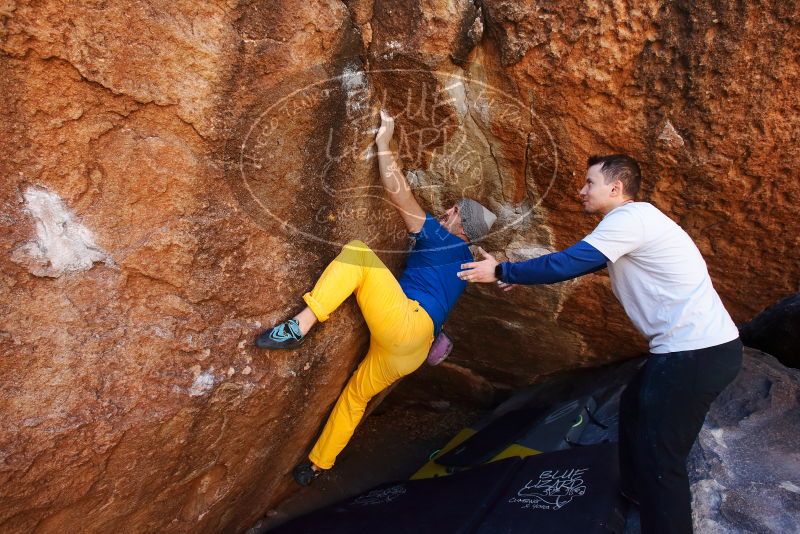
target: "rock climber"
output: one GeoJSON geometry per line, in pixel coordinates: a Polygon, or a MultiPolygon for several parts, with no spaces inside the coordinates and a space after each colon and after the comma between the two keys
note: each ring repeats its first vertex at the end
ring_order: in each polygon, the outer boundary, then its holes
{"type": "Polygon", "coordinates": [[[500,262],[485,252],[483,260],[464,264],[458,278],[469,282],[515,284],[551,284],[608,268],[612,290],[636,328],[649,340],[650,356],[625,390],[620,403],[620,433],[619,454],[622,495],[640,507],[642,534],[684,534],[692,532],[691,499],[686,460],[713,400],[735,377],[742,363],[742,344],[736,327],[713,286],[704,260],[691,238],[683,229],[650,203],[636,201],[642,176],[637,161],[626,155],[590,156],[585,183],[579,193],[585,213],[604,215],[601,221],[587,237],[567,249],[523,262],[500,262]]]}
{"type": "Polygon", "coordinates": [[[437,218],[425,213],[416,200],[398,164],[390,144],[394,130],[394,119],[382,110],[381,125],[375,137],[381,181],[391,203],[398,211],[414,241],[405,269],[398,280],[371,249],[363,241],[352,241],[343,247],[340,254],[327,266],[311,291],[302,296],[307,306],[294,317],[263,332],[256,339],[256,346],[267,349],[293,349],[302,345],[314,323],[325,321],[353,292],[370,332],[370,345],[366,356],[350,379],[335,405],[320,436],[308,456],[308,460],[293,468],[293,477],[300,485],[308,485],[324,470],[331,469],[337,456],[347,444],[363,415],[369,400],[400,378],[413,372],[425,361],[433,341],[467,284],[456,276],[462,263],[474,260],[467,243],[477,242],[488,233],[497,216],[475,200],[463,198],[437,218]]]}

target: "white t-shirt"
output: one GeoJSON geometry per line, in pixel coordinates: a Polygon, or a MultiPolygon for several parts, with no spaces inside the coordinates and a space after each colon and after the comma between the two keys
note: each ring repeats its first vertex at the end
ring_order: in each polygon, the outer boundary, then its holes
{"type": "Polygon", "coordinates": [[[613,291],[633,323],[648,338],[651,353],[664,353],[699,349],[718,345],[738,338],[738,330],[713,287],[705,262],[693,241],[683,229],[651,204],[644,202],[632,202],[613,209],[584,240],[609,258],[608,267],[613,291]]]}

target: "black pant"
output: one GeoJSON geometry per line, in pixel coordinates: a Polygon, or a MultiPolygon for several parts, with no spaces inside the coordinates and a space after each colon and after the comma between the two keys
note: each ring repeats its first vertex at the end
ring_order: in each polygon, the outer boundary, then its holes
{"type": "Polygon", "coordinates": [[[623,392],[620,404],[620,463],[622,491],[640,502],[642,534],[692,534],[692,528],[690,487],[686,467],[686,460],[713,400],[735,377],[741,366],[742,356],[742,342],[738,339],[723,344],[698,350],[650,355],[646,363],[623,392]]]}

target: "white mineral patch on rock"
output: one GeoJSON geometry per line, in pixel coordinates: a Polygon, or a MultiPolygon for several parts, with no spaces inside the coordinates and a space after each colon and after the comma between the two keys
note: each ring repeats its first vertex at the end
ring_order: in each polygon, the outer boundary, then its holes
{"type": "Polygon", "coordinates": [[[521,324],[514,322],[504,320],[500,319],[497,319],[497,322],[501,323],[502,325],[511,330],[524,330],[525,326],[521,324]]]}
{"type": "Polygon", "coordinates": [[[523,261],[539,257],[554,252],[552,249],[543,245],[530,245],[528,246],[524,246],[510,247],[506,249],[506,254],[510,261],[523,261]]]}
{"type": "Polygon", "coordinates": [[[779,487],[788,491],[795,493],[800,494],[800,486],[797,485],[789,481],[784,481],[779,484],[779,487]]]}
{"type": "Polygon", "coordinates": [[[447,80],[444,89],[450,97],[450,101],[456,108],[460,116],[463,117],[468,113],[468,109],[466,89],[462,80],[454,76],[451,79],[447,80]]]}
{"type": "Polygon", "coordinates": [[[534,208],[526,199],[519,204],[504,203],[499,203],[495,205],[495,212],[498,218],[493,228],[513,228],[524,234],[529,227],[530,215],[534,208]]]}
{"type": "MultiPolygon", "coordinates": [[[[369,161],[377,156],[377,152],[374,147],[374,145],[370,145],[362,151],[361,156],[362,161],[369,161]]],[[[376,132],[378,130],[372,130],[376,132]]],[[[372,134],[372,131],[368,133],[372,134]]]]}
{"type": "Polygon", "coordinates": [[[442,188],[442,183],[434,183],[429,176],[424,170],[409,170],[406,174],[406,178],[409,185],[413,190],[429,189],[433,189],[437,190],[442,188]]]}
{"type": "Polygon", "coordinates": [[[727,448],[727,444],[725,442],[726,435],[724,430],[721,428],[709,428],[708,433],[709,437],[713,439],[716,445],[721,449],[727,448]]]}
{"type": "Polygon", "coordinates": [[[667,120],[664,125],[662,131],[659,136],[658,139],[673,147],[682,147],[685,143],[683,139],[677,131],[669,120],[667,120]]]}
{"type": "Polygon", "coordinates": [[[189,390],[189,396],[201,396],[206,394],[214,388],[215,382],[215,378],[213,374],[207,371],[201,373],[195,378],[193,383],[189,390]]]}
{"type": "Polygon", "coordinates": [[[114,265],[112,258],[96,244],[92,232],[80,223],[56,193],[39,187],[30,187],[24,192],[25,210],[34,218],[36,238],[16,249],[12,254],[12,261],[27,267],[30,272],[36,276],[59,277],[66,273],[78,272],[90,269],[95,262],[103,262],[108,266],[114,265]]]}

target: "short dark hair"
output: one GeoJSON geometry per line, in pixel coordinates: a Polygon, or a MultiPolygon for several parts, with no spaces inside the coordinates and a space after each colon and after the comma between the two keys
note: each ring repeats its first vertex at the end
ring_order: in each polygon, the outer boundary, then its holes
{"type": "Polygon", "coordinates": [[[623,185],[623,194],[634,199],[639,192],[641,180],[641,172],[638,162],[633,158],[624,154],[613,154],[604,156],[593,155],[588,158],[587,164],[587,168],[598,164],[602,164],[601,169],[607,184],[617,180],[621,181],[623,185]]]}

